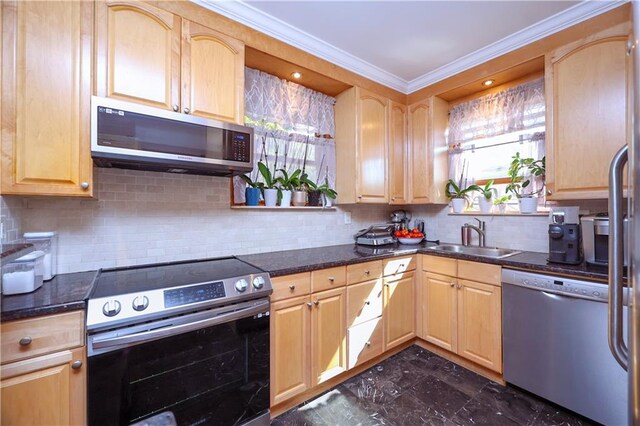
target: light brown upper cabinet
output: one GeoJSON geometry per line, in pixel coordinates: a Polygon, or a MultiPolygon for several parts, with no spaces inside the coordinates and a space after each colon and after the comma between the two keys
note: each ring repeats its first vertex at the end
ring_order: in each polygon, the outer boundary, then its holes
{"type": "Polygon", "coordinates": [[[108,1],[97,3],[96,20],[97,53],[96,60],[96,91],[99,96],[118,98],[178,112],[242,124],[244,112],[244,44],[237,40],[158,8],[139,2],[108,1]]]}
{"type": "Polygon", "coordinates": [[[90,154],[89,133],[89,115],[91,88],[93,2],[25,2],[2,1],[2,61],[1,118],[2,157],[1,194],[84,196],[93,196],[93,165],[90,154]]]}
{"type": "Polygon", "coordinates": [[[389,146],[389,187],[390,197],[389,204],[407,204],[407,181],[408,177],[407,158],[407,106],[391,101],[389,110],[390,114],[389,127],[390,125],[389,146]]]}
{"type": "Polygon", "coordinates": [[[550,52],[545,58],[546,114],[546,149],[547,163],[546,176],[547,198],[552,200],[608,198],[608,172],[609,164],[616,151],[628,142],[630,137],[630,119],[628,113],[630,102],[630,63],[626,54],[629,26],[625,23],[550,52]]]}
{"type": "Polygon", "coordinates": [[[357,203],[378,203],[385,204],[389,203],[388,169],[389,107],[389,100],[373,93],[360,88],[354,87],[338,95],[335,107],[336,123],[336,157],[337,161],[336,180],[336,190],[338,194],[338,202],[342,204],[357,203]]]}
{"type": "Polygon", "coordinates": [[[408,107],[408,125],[409,131],[407,164],[409,168],[409,195],[408,200],[410,204],[420,204],[435,203],[446,204],[447,200],[444,191],[448,170],[445,134],[448,118],[448,102],[436,97],[431,97],[426,100],[414,103],[408,107]]]}

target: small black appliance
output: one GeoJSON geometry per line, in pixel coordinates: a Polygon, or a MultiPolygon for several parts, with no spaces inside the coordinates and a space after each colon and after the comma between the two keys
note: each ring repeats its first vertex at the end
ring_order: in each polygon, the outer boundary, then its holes
{"type": "Polygon", "coordinates": [[[581,238],[580,227],[578,223],[565,223],[565,216],[564,212],[552,212],[551,217],[552,223],[549,224],[548,234],[549,236],[549,256],[548,261],[552,263],[579,265],[582,261],[581,238]]]}

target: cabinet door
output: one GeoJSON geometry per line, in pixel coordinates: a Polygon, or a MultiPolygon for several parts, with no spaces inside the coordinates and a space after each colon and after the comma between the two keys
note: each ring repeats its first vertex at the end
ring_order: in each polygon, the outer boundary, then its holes
{"type": "Polygon", "coordinates": [[[388,140],[388,100],[382,97],[362,89],[358,89],[357,101],[358,133],[357,139],[358,145],[356,161],[357,175],[356,186],[357,202],[366,203],[388,203],[388,170],[387,166],[388,140]]]}
{"type": "Polygon", "coordinates": [[[452,352],[456,352],[458,347],[457,334],[457,302],[456,279],[451,277],[433,274],[427,272],[423,272],[422,282],[423,284],[422,292],[423,302],[423,332],[425,340],[439,346],[452,352]]]}
{"type": "Polygon", "coordinates": [[[97,42],[96,73],[96,89],[99,96],[119,98],[165,109],[179,110],[180,48],[180,17],[141,2],[109,1],[96,3],[97,10],[96,29],[97,42]]]}
{"type": "Polygon", "coordinates": [[[311,362],[312,384],[316,385],[326,381],[345,371],[347,367],[346,344],[346,292],[345,287],[312,294],[311,341],[312,355],[311,362]]]}
{"type": "Polygon", "coordinates": [[[429,106],[426,100],[409,106],[409,174],[410,178],[409,182],[410,204],[418,204],[430,202],[430,185],[431,163],[428,132],[429,119],[429,106]]]}
{"type": "Polygon", "coordinates": [[[626,54],[627,33],[626,27],[618,28],[557,50],[546,57],[547,146],[546,151],[547,158],[546,181],[549,199],[559,200],[570,199],[608,198],[608,170],[610,162],[616,152],[630,140],[628,109],[630,105],[628,83],[630,79],[629,60],[626,54]]]}
{"type": "Polygon", "coordinates": [[[500,373],[502,372],[501,311],[501,287],[478,283],[473,281],[459,280],[458,292],[458,354],[478,364],[500,373]]]}
{"type": "Polygon", "coordinates": [[[390,198],[390,204],[407,204],[407,193],[406,189],[408,176],[406,164],[407,136],[406,114],[407,106],[394,102],[390,102],[389,145],[389,176],[390,198]]]}
{"type": "Polygon", "coordinates": [[[86,423],[86,384],[84,355],[85,347],[70,351],[64,351],[2,366],[1,371],[2,379],[0,383],[1,395],[1,410],[0,423],[8,425],[41,425],[45,424],[58,425],[80,425],[86,423]],[[79,368],[71,368],[75,361],[80,363],[79,368]]]}
{"type": "Polygon", "coordinates": [[[310,388],[310,354],[309,349],[311,305],[309,296],[294,298],[271,304],[270,317],[270,347],[271,353],[270,378],[271,405],[275,405],[292,397],[310,388]]]}
{"type": "Polygon", "coordinates": [[[415,336],[415,325],[414,306],[415,296],[414,273],[407,273],[399,274],[399,278],[393,276],[385,278],[384,291],[384,306],[383,310],[385,351],[401,343],[411,339],[415,336]]]}
{"type": "Polygon", "coordinates": [[[382,279],[378,279],[347,287],[347,327],[351,327],[361,323],[378,317],[382,315],[383,303],[382,279]]]}
{"type": "Polygon", "coordinates": [[[91,80],[93,3],[89,2],[2,2],[2,129],[2,194],[91,196],[93,192],[92,174],[93,166],[90,154],[89,123],[91,80]]]}
{"type": "Polygon", "coordinates": [[[190,21],[183,20],[182,25],[183,34],[181,55],[182,67],[182,88],[181,92],[183,112],[214,119],[243,124],[244,118],[244,44],[237,40],[190,21]]]}

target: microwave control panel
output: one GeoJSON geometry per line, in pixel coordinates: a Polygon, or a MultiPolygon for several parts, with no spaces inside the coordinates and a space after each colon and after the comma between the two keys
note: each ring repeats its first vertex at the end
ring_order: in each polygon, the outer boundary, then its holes
{"type": "Polygon", "coordinates": [[[249,134],[235,131],[227,131],[228,133],[226,139],[224,159],[234,161],[244,162],[248,163],[251,162],[251,138],[249,134]]]}

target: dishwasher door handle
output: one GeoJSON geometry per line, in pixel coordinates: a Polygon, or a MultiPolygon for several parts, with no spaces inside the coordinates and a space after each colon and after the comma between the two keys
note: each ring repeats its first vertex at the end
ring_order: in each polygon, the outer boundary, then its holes
{"type": "Polygon", "coordinates": [[[611,163],[609,171],[609,211],[610,221],[609,244],[609,284],[610,288],[608,310],[608,338],[610,350],[618,363],[626,370],[628,365],[628,350],[623,338],[623,286],[624,238],[622,199],[623,201],[623,169],[628,160],[628,146],[624,145],[615,155],[611,163]]]}

